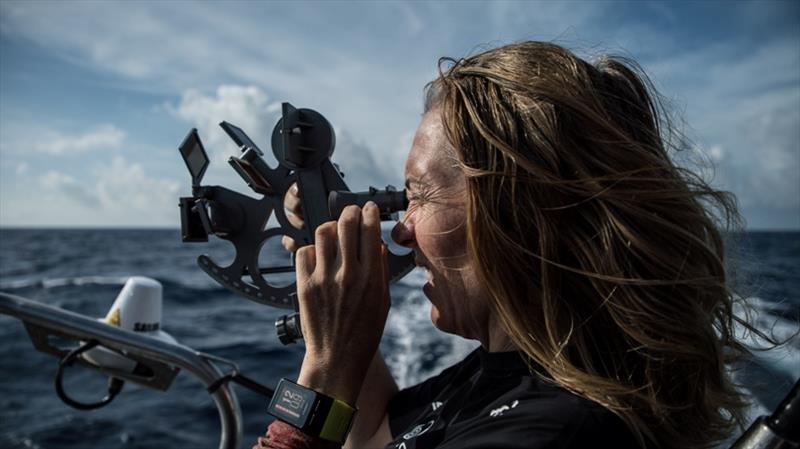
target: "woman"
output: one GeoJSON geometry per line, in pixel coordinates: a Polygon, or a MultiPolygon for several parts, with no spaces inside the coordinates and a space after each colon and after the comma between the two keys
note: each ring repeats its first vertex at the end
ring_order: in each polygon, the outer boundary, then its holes
{"type": "MultiPolygon", "coordinates": [[[[428,86],[425,111],[405,167],[410,208],[392,233],[395,241],[412,249],[429,276],[423,291],[432,303],[431,319],[440,330],[480,341],[481,347],[459,364],[420,385],[399,392],[377,350],[390,303],[376,207],[347,208],[339,220],[317,228],[316,244],[297,251],[297,281],[306,352],[297,384],[359,407],[346,447],[535,447],[622,447],[705,448],[725,439],[742,418],[743,399],[726,376],[725,363],[747,351],[733,337],[732,293],[726,285],[721,229],[739,222],[734,200],[670,160],[672,134],[648,83],[631,62],[606,57],[591,65],[557,44],[526,42],[498,48],[455,62],[428,86]]],[[[268,447],[324,447],[327,443],[277,420],[259,444],[268,447]]],[[[286,207],[298,212],[297,198],[288,198],[286,207]]]]}

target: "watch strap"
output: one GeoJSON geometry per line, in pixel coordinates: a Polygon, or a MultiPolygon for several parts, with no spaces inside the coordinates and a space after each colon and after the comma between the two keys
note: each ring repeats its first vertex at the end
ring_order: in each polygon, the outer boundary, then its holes
{"type": "Polygon", "coordinates": [[[344,442],[352,424],[356,409],[343,401],[334,399],[324,420],[322,428],[319,434],[320,438],[340,443],[344,442]]]}
{"type": "Polygon", "coordinates": [[[343,444],[350,430],[357,409],[344,402],[284,378],[279,383],[268,408],[268,412],[280,420],[299,429],[308,435],[320,438],[329,441],[343,444]],[[281,400],[279,396],[286,389],[294,389],[298,398],[306,397],[307,405],[292,410],[278,404],[281,400]],[[308,396],[313,393],[313,398],[308,396]]]}

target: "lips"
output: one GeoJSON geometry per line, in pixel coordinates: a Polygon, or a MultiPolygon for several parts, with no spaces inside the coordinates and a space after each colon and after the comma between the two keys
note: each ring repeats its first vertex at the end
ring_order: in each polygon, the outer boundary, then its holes
{"type": "Polygon", "coordinates": [[[432,272],[430,268],[423,260],[418,257],[416,258],[415,259],[415,264],[419,267],[423,268],[425,271],[427,282],[430,283],[432,282],[432,272]]]}

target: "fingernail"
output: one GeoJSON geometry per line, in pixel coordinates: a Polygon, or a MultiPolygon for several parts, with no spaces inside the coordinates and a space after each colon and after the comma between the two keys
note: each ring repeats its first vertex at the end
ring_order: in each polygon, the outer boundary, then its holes
{"type": "Polygon", "coordinates": [[[377,208],[377,207],[376,203],[370,200],[365,204],[365,208],[377,208]]]}
{"type": "Polygon", "coordinates": [[[298,192],[298,188],[297,184],[293,184],[291,187],[291,192],[295,194],[299,193],[298,192]]]}

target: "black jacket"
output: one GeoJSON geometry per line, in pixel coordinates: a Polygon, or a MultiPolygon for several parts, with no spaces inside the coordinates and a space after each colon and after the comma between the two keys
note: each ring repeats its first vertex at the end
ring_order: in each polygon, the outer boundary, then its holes
{"type": "Polygon", "coordinates": [[[387,405],[393,442],[386,449],[422,449],[427,448],[450,449],[497,448],[553,449],[607,447],[622,449],[637,448],[629,430],[617,416],[599,405],[540,379],[532,371],[545,372],[537,366],[528,367],[519,352],[490,353],[479,347],[462,361],[423,383],[401,391],[387,405]]]}

